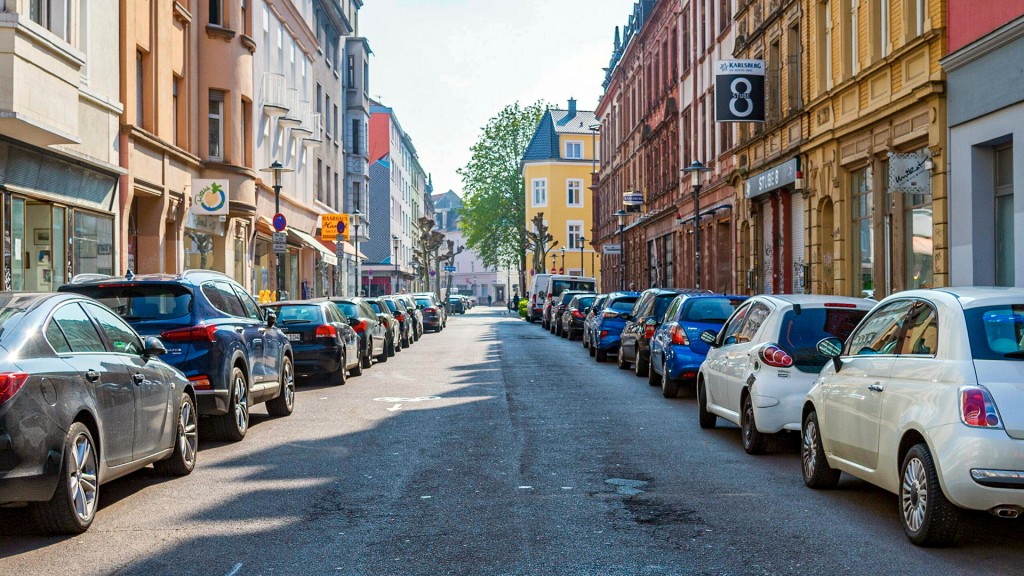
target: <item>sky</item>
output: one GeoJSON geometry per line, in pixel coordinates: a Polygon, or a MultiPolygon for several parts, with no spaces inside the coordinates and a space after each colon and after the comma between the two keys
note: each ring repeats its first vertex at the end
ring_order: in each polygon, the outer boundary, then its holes
{"type": "Polygon", "coordinates": [[[624,26],[632,10],[633,0],[366,0],[359,16],[359,33],[367,39],[373,52],[370,63],[370,95],[385,105],[392,107],[402,127],[411,137],[424,170],[433,175],[435,194],[451,189],[461,195],[461,182],[455,170],[466,164],[482,127],[505,106],[518,100],[524,105],[541,100],[565,109],[570,96],[577,99],[579,109],[594,110],[601,95],[604,72],[612,54],[615,26],[624,26]]]}

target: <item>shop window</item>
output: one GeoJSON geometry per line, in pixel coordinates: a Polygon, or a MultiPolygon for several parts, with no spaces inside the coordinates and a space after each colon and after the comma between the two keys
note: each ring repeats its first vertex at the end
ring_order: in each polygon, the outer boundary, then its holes
{"type": "Polygon", "coordinates": [[[905,251],[908,261],[905,267],[907,276],[906,283],[906,289],[929,288],[933,286],[932,273],[933,269],[932,214],[932,196],[928,194],[907,194],[904,198],[904,216],[906,244],[905,251]]]}
{"type": "Polygon", "coordinates": [[[245,265],[246,259],[245,241],[243,237],[239,236],[234,239],[234,274],[233,279],[242,284],[245,284],[245,265]]]}
{"type": "Polygon", "coordinates": [[[869,166],[852,172],[851,179],[851,190],[853,209],[853,227],[855,235],[853,242],[853,259],[855,270],[854,286],[856,295],[874,296],[875,285],[874,270],[874,249],[875,241],[872,223],[873,204],[872,185],[872,171],[869,166]]]}
{"type": "Polygon", "coordinates": [[[73,253],[73,267],[75,274],[84,274],[88,273],[114,275],[113,236],[113,218],[76,210],[73,214],[73,253]]]}
{"type": "Polygon", "coordinates": [[[213,262],[213,258],[214,240],[212,235],[201,232],[191,229],[186,229],[185,234],[185,269],[211,269],[213,262]]]}

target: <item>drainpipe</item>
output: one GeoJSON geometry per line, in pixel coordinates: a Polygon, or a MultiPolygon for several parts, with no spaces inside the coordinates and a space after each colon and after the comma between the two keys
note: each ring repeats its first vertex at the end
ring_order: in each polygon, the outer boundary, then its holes
{"type": "Polygon", "coordinates": [[[130,129],[128,125],[122,125],[118,138],[119,166],[126,171],[119,178],[119,212],[120,216],[119,231],[121,252],[117,268],[121,271],[127,268],[127,246],[128,208],[131,204],[133,193],[129,186],[130,180],[128,171],[130,154],[128,148],[129,139],[127,134],[130,129]]]}

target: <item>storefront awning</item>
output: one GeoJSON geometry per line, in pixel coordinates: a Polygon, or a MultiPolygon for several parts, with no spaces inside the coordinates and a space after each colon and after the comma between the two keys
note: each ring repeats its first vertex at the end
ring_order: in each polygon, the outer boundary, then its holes
{"type": "Polygon", "coordinates": [[[309,234],[293,228],[288,228],[289,234],[295,236],[303,243],[320,252],[324,261],[331,265],[338,266],[338,261],[336,254],[327,249],[321,242],[309,234]]]}
{"type": "MultiPolygon", "coordinates": [[[[356,252],[354,246],[348,242],[342,241],[343,245],[344,253],[355,258],[356,252]]],[[[337,245],[335,241],[323,240],[318,241],[329,250],[336,254],[336,247],[337,245]]],[[[361,253],[358,255],[365,260],[366,256],[361,253]]]]}

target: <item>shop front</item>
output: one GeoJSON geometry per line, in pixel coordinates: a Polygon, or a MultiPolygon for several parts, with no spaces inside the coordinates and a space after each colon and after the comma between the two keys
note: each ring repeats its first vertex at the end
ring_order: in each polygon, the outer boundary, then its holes
{"type": "Polygon", "coordinates": [[[793,158],[746,180],[744,195],[747,201],[751,218],[743,228],[741,240],[747,260],[747,292],[752,293],[803,293],[807,291],[805,261],[805,202],[798,158],[793,158]]]}

